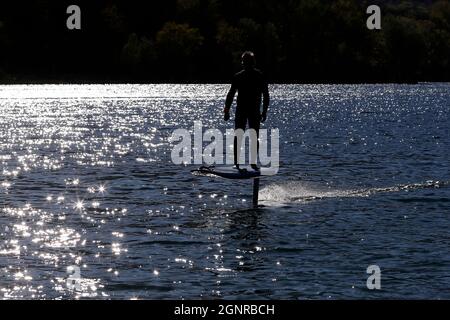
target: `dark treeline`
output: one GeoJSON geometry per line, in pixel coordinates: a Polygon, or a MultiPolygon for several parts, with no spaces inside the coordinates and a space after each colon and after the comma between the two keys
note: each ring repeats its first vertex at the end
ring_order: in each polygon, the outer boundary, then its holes
{"type": "Polygon", "coordinates": [[[243,50],[254,50],[259,64],[272,82],[392,82],[450,81],[450,4],[449,0],[431,1],[285,0],[168,0],[149,1],[111,0],[46,0],[24,1],[16,0],[0,3],[0,81],[4,83],[47,82],[220,82],[229,80],[233,72],[239,68],[239,56],[243,50]],[[382,30],[371,31],[366,28],[366,7],[371,4],[378,4],[382,10],[382,30]],[[82,12],[82,29],[70,31],[66,27],[66,8],[73,3],[79,5],[82,12]]]}

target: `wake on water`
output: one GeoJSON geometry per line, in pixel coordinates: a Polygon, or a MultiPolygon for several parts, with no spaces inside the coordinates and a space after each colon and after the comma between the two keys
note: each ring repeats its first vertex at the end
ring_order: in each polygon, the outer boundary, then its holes
{"type": "Polygon", "coordinates": [[[262,189],[259,194],[260,201],[267,203],[285,203],[304,202],[329,198],[358,197],[368,197],[375,194],[384,193],[389,193],[405,191],[410,191],[422,189],[441,188],[450,185],[450,181],[428,181],[421,183],[399,185],[391,187],[379,188],[371,188],[351,190],[320,190],[320,188],[298,182],[293,181],[282,184],[272,184],[262,189]]]}

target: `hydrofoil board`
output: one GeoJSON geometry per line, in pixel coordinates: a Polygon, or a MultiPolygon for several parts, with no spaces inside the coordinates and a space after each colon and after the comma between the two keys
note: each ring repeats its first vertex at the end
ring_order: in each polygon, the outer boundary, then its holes
{"type": "Polygon", "coordinates": [[[233,166],[224,166],[216,167],[212,166],[208,167],[203,166],[198,169],[191,171],[193,175],[219,177],[230,179],[251,179],[268,177],[276,174],[276,170],[273,168],[259,168],[259,170],[255,170],[250,167],[252,166],[241,166],[239,170],[233,166]]]}

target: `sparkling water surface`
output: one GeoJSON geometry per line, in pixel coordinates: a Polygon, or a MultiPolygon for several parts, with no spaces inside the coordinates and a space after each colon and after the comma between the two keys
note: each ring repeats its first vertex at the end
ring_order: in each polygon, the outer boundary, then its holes
{"type": "Polygon", "coordinates": [[[414,85],[271,85],[272,102],[266,128],[280,129],[280,170],[277,176],[261,180],[261,208],[251,209],[251,181],[234,181],[191,176],[194,165],[179,166],[172,164],[170,136],[178,128],[192,129],[194,120],[201,120],[205,128],[218,128],[224,131],[233,125],[222,121],[223,102],[228,86],[222,85],[58,85],[0,86],[0,297],[7,299],[69,299],[349,299],[450,298],[450,133],[450,88],[448,84],[422,84],[414,85]],[[377,264],[382,270],[381,291],[367,290],[367,267],[377,264]],[[70,286],[68,267],[79,267],[81,279],[76,287],[70,286]]]}

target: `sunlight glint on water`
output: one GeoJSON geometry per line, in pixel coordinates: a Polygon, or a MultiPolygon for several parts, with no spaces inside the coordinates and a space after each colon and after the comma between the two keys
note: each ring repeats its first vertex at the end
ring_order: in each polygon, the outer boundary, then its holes
{"type": "Polygon", "coordinates": [[[450,94],[447,84],[425,84],[416,86],[396,85],[277,85],[271,87],[272,101],[267,127],[280,129],[280,174],[261,182],[262,208],[251,210],[251,182],[208,179],[190,175],[191,166],[176,166],[171,163],[169,137],[176,128],[192,129],[194,120],[201,120],[205,127],[224,130],[233,124],[223,123],[221,112],[227,85],[92,85],[0,86],[0,296],[7,299],[24,298],[125,298],[236,298],[253,299],[276,298],[418,298],[423,297],[448,298],[449,244],[449,179],[448,161],[450,154],[449,114],[450,94]],[[375,294],[365,288],[365,269],[374,262],[385,270],[383,291],[375,294]],[[76,289],[67,286],[70,266],[79,267],[81,278],[76,289]]]}

